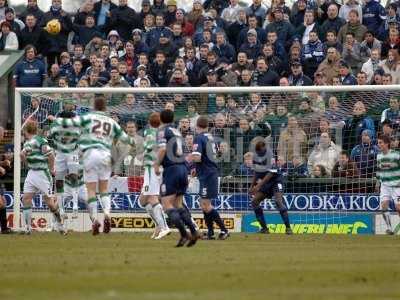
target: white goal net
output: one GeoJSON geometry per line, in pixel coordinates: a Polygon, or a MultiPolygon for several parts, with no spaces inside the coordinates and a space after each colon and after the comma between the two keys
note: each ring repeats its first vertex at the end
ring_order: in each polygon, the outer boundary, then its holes
{"type": "MultiPolygon", "coordinates": [[[[393,148],[399,148],[398,126],[400,122],[399,103],[400,89],[396,86],[338,86],[324,87],[307,87],[159,88],[102,88],[58,89],[42,88],[34,89],[16,88],[15,107],[15,169],[13,197],[14,201],[14,226],[18,227],[20,223],[20,198],[27,169],[19,157],[23,141],[20,128],[28,122],[37,122],[41,136],[48,138],[49,128],[53,119],[72,98],[76,114],[83,114],[92,110],[94,94],[105,94],[108,100],[107,113],[120,123],[127,133],[134,138],[136,146],[132,148],[118,142],[114,144],[112,151],[113,165],[113,177],[110,183],[113,213],[120,215],[127,213],[144,213],[137,200],[143,181],[143,132],[147,125],[147,118],[151,112],[170,109],[175,111],[175,125],[184,138],[184,150],[189,158],[192,151],[196,120],[199,115],[207,115],[209,119],[209,128],[221,147],[226,150],[218,162],[220,171],[219,184],[219,198],[214,200],[216,207],[225,213],[242,214],[241,227],[247,231],[256,231],[259,225],[253,218],[248,192],[254,171],[252,167],[255,141],[260,138],[265,141],[272,153],[271,162],[281,173],[284,179],[284,198],[296,233],[370,233],[385,229],[379,215],[379,196],[375,191],[376,179],[377,135],[382,132],[391,136],[393,148]]],[[[285,232],[280,220],[273,199],[267,199],[263,205],[270,227],[272,232],[285,232]]],[[[190,177],[186,203],[191,210],[201,213],[198,200],[199,184],[197,179],[190,177]]],[[[33,210],[40,212],[47,208],[39,194],[34,200],[33,210]]],[[[72,204],[65,200],[66,213],[72,213],[72,204]]],[[[399,223],[398,217],[393,213],[393,227],[399,223]]],[[[85,212],[85,202],[79,203],[80,212],[85,212]]]]}

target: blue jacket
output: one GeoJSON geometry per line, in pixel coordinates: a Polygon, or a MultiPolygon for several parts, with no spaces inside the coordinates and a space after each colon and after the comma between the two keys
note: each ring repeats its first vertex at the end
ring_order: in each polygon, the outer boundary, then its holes
{"type": "MultiPolygon", "coordinates": [[[[241,46],[241,45],[247,42],[247,33],[249,29],[248,25],[247,27],[246,27],[240,31],[239,36],[237,39],[237,47],[236,47],[238,50],[241,46]]],[[[257,27],[255,29],[257,33],[257,38],[260,43],[263,44],[266,42],[267,38],[266,31],[262,28],[257,27]]]]}
{"type": "Polygon", "coordinates": [[[24,59],[16,65],[14,73],[14,78],[16,81],[16,87],[42,87],[44,79],[47,75],[45,66],[43,62],[39,59],[35,59],[32,61],[28,61],[24,59]]]}
{"type": "Polygon", "coordinates": [[[357,85],[357,80],[355,76],[349,73],[349,74],[345,76],[342,80],[342,85],[357,85]]]}
{"type": "Polygon", "coordinates": [[[322,42],[318,40],[314,42],[309,41],[308,43],[303,46],[302,53],[302,61],[304,62],[308,62],[311,60],[319,65],[325,58],[324,50],[324,46],[322,42]]]}
{"type": "Polygon", "coordinates": [[[257,43],[255,45],[251,45],[247,42],[246,42],[243,44],[241,46],[239,50],[241,52],[245,52],[247,55],[248,59],[256,60],[261,54],[262,50],[262,46],[260,42],[258,40],[257,43]]]}
{"type": "Polygon", "coordinates": [[[354,147],[351,152],[351,160],[355,162],[357,166],[360,171],[360,175],[366,175],[371,176],[374,172],[376,164],[376,158],[379,151],[378,147],[376,145],[372,144],[359,144],[354,147]]]}
{"type": "Polygon", "coordinates": [[[374,0],[369,0],[365,5],[362,10],[363,16],[362,20],[362,24],[366,26],[368,30],[373,32],[378,33],[379,27],[380,27],[382,22],[386,19],[386,12],[384,7],[378,2],[374,0]]]}
{"type": "Polygon", "coordinates": [[[165,26],[161,26],[163,27],[156,27],[151,30],[147,33],[146,38],[146,42],[145,40],[146,45],[150,48],[155,45],[159,44],[159,39],[162,32],[170,37],[172,36],[172,33],[170,29],[165,26]]]}
{"type": "Polygon", "coordinates": [[[286,46],[291,40],[293,38],[295,31],[293,26],[287,21],[283,20],[278,22],[275,21],[267,25],[266,30],[267,33],[271,31],[273,31],[277,32],[278,38],[278,39],[282,44],[286,46]]]}
{"type": "Polygon", "coordinates": [[[220,58],[224,57],[229,60],[229,62],[233,63],[235,60],[235,51],[234,47],[230,44],[226,42],[223,45],[219,46],[215,44],[212,49],[213,51],[217,53],[218,57],[220,58]]]}

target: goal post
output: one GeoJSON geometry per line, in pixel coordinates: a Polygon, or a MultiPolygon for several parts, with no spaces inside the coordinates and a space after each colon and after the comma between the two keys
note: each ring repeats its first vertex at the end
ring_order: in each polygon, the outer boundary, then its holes
{"type": "MultiPolygon", "coordinates": [[[[186,110],[188,103],[194,103],[198,112],[209,116],[214,132],[216,132],[218,116],[223,115],[226,130],[218,131],[219,137],[228,146],[228,159],[221,164],[220,193],[234,196],[233,205],[220,208],[224,210],[233,207],[235,212],[251,212],[247,194],[250,177],[241,173],[246,167],[244,157],[251,149],[250,145],[254,135],[250,140],[245,127],[249,127],[255,135],[261,133],[261,137],[266,139],[273,150],[273,163],[282,167],[280,159],[286,164],[286,185],[291,197],[287,202],[303,201],[304,209],[299,216],[305,224],[316,223],[320,220],[341,220],[341,216],[346,216],[351,207],[336,210],[337,206],[317,207],[313,208],[313,197],[297,200],[296,195],[303,194],[317,195],[332,194],[336,197],[347,194],[366,195],[373,193],[375,165],[371,166],[369,171],[361,175],[337,178],[332,177],[332,165],[324,166],[323,161],[332,159],[312,150],[319,145],[322,126],[320,120],[328,120],[330,137],[342,150],[344,141],[351,143],[352,147],[347,149],[349,156],[356,143],[347,136],[354,133],[343,131],[346,122],[352,114],[355,103],[361,101],[366,109],[372,113],[371,118],[375,125],[374,140],[380,127],[380,115],[383,109],[389,108],[389,99],[400,97],[400,88],[397,84],[386,86],[312,86],[266,87],[257,86],[245,87],[200,87],[96,88],[15,88],[14,145],[14,227],[18,230],[21,222],[20,214],[22,174],[26,170],[20,159],[21,147],[23,143],[22,132],[23,123],[32,119],[38,121],[46,133],[48,117],[61,110],[65,99],[75,98],[81,114],[91,110],[94,94],[105,94],[109,102],[107,109],[110,114],[116,116],[124,124],[131,119],[125,117],[130,115],[137,124],[145,125],[145,116],[152,111],[160,111],[169,102],[182,109],[180,119],[189,119],[192,135],[194,128],[193,119],[186,110]],[[282,133],[288,125],[288,120],[281,124],[279,107],[286,109],[286,118],[296,117],[295,129],[301,129],[299,133],[286,139],[282,133]],[[297,174],[288,176],[288,165],[292,165],[298,157],[308,174],[304,176],[297,174]],[[314,166],[321,166],[328,170],[328,176],[317,177],[312,174],[314,166]],[[131,112],[124,103],[128,95],[133,95],[136,107],[131,112]],[[216,108],[216,99],[221,94],[225,100],[223,108],[216,108]],[[35,107],[31,102],[32,98],[40,98],[39,107],[35,107]],[[336,99],[336,104],[330,104],[332,97],[336,99]],[[305,142],[298,140],[305,134],[305,142]],[[146,95],[157,95],[152,97],[146,95]]],[[[118,160],[124,166],[141,158],[125,154],[118,160]]],[[[130,171],[136,175],[137,168],[129,171],[125,168],[121,171],[124,176],[131,176],[130,171]]],[[[263,208],[275,210],[277,208],[266,203],[263,208]]],[[[331,162],[338,162],[339,149],[331,162]]],[[[292,207],[296,213],[303,208],[292,207]]],[[[139,161],[136,166],[140,168],[139,161]]]]}

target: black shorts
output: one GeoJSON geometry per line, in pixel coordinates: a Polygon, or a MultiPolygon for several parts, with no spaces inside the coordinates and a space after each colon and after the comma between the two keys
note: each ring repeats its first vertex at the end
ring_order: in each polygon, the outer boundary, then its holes
{"type": "Polygon", "coordinates": [[[161,196],[167,196],[176,194],[177,195],[184,195],[186,192],[188,184],[188,172],[187,167],[183,164],[176,164],[178,165],[173,165],[166,168],[163,172],[163,178],[161,188],[161,196]]]}
{"type": "Polygon", "coordinates": [[[204,199],[208,199],[212,200],[217,198],[218,196],[218,174],[216,173],[205,177],[199,178],[200,186],[200,197],[204,199]]]}

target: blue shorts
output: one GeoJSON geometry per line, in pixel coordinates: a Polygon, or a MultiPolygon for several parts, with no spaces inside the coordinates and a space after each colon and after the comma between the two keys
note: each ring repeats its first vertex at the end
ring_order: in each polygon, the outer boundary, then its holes
{"type": "Polygon", "coordinates": [[[210,200],[214,199],[218,197],[218,175],[216,172],[215,174],[211,174],[208,176],[199,178],[200,186],[200,197],[204,199],[210,199],[210,200]]]}
{"type": "Polygon", "coordinates": [[[188,172],[187,167],[183,164],[173,165],[168,167],[163,171],[163,175],[161,189],[161,196],[167,196],[176,194],[177,195],[184,195],[186,192],[188,184],[188,172]]]}
{"type": "Polygon", "coordinates": [[[263,185],[259,191],[266,195],[266,199],[267,198],[271,199],[274,195],[275,193],[279,192],[283,193],[283,183],[281,179],[279,178],[275,178],[277,179],[272,178],[271,180],[264,185],[263,185]]]}

